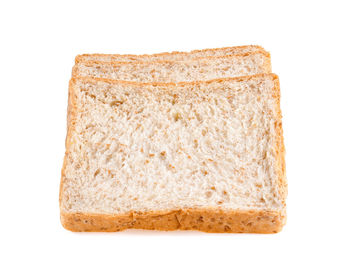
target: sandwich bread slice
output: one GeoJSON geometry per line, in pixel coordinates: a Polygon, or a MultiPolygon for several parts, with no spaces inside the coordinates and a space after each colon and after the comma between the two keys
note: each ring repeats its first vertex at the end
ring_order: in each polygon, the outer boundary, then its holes
{"type": "Polygon", "coordinates": [[[166,230],[196,230],[208,232],[228,232],[273,233],[279,232],[285,223],[285,202],[287,191],[285,175],[284,150],[280,106],[280,93],[278,77],[273,74],[259,74],[252,76],[180,83],[145,83],[120,81],[97,78],[74,78],[70,81],[68,113],[68,129],[66,141],[66,151],[62,172],[60,195],[61,221],[64,227],[72,231],[119,231],[132,228],[166,230]]]}

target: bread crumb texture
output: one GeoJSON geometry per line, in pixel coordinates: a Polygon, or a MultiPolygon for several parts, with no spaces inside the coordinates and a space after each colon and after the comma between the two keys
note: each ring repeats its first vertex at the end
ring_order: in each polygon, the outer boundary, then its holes
{"type": "Polygon", "coordinates": [[[63,168],[60,195],[61,218],[63,226],[73,231],[115,231],[134,228],[167,230],[188,229],[212,232],[246,232],[271,233],[279,231],[285,222],[285,208],[286,186],[278,78],[272,74],[263,74],[254,76],[224,79],[202,82],[171,84],[145,84],[85,78],[73,79],[70,84],[68,127],[65,162],[63,168]]]}

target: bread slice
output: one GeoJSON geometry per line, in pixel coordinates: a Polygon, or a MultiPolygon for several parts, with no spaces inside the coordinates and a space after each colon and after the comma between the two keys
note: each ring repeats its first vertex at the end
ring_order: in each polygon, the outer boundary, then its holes
{"type": "Polygon", "coordinates": [[[278,77],[272,73],[252,76],[185,83],[141,83],[88,78],[73,78],[69,84],[68,129],[66,143],[66,153],[62,171],[60,194],[61,221],[64,227],[72,231],[118,231],[130,228],[167,230],[196,230],[210,232],[229,232],[274,233],[280,231],[285,222],[285,209],[286,187],[284,153],[280,105],[280,94],[278,77]]]}
{"type": "Polygon", "coordinates": [[[114,54],[88,54],[78,55],[75,60],[76,64],[83,62],[90,61],[111,62],[115,61],[119,62],[124,61],[130,62],[135,61],[155,61],[164,60],[168,61],[187,60],[197,58],[216,56],[238,55],[242,55],[258,51],[264,52],[265,51],[261,46],[253,45],[249,45],[247,46],[240,46],[220,48],[198,50],[194,50],[190,52],[169,52],[154,54],[134,55],[128,54],[124,55],[114,54]]]}
{"type": "Polygon", "coordinates": [[[155,61],[151,62],[147,61],[133,62],[118,62],[102,63],[98,61],[89,61],[76,64],[73,68],[72,77],[94,77],[129,81],[148,82],[178,82],[202,80],[210,80],[219,78],[243,76],[261,73],[271,73],[271,67],[270,54],[264,51],[259,51],[242,55],[237,55],[214,57],[207,57],[187,60],[185,61],[155,61]]]}

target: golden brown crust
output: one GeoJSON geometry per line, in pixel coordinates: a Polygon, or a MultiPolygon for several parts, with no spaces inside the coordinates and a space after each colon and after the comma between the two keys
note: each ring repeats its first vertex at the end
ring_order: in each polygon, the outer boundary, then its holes
{"type": "MultiPolygon", "coordinates": [[[[207,232],[250,233],[276,233],[280,231],[285,223],[286,219],[285,210],[285,200],[287,193],[287,184],[285,176],[284,148],[280,104],[280,92],[278,76],[274,74],[259,74],[250,76],[230,78],[225,78],[208,81],[183,82],[175,85],[179,86],[189,84],[207,84],[215,82],[220,82],[232,80],[239,81],[246,81],[260,77],[269,77],[273,79],[278,117],[275,127],[277,132],[276,149],[278,180],[278,188],[281,200],[284,206],[281,210],[276,211],[266,210],[251,210],[247,211],[241,210],[201,209],[192,209],[168,211],[157,211],[145,213],[134,213],[113,215],[81,213],[67,213],[61,210],[61,223],[67,229],[73,231],[104,231],[109,232],[120,231],[131,228],[138,229],[163,230],[167,231],[176,230],[195,230],[207,232]]],[[[67,120],[68,126],[66,145],[67,151],[71,140],[71,134],[73,130],[77,113],[76,96],[74,89],[74,85],[78,80],[96,83],[100,81],[115,84],[121,83],[138,86],[145,84],[156,86],[162,85],[169,86],[169,83],[143,83],[128,81],[122,81],[99,78],[72,78],[70,82],[69,91],[69,99],[67,120]]],[[[60,204],[61,202],[62,190],[65,179],[65,168],[68,155],[66,151],[62,172],[60,191],[60,204]]]]}
{"type": "Polygon", "coordinates": [[[265,73],[271,73],[272,71],[271,57],[269,52],[265,52],[268,54],[266,55],[265,53],[266,58],[264,67],[265,71],[265,73]]]}
{"type": "Polygon", "coordinates": [[[68,149],[70,145],[71,141],[71,137],[74,130],[76,117],[77,115],[77,110],[76,95],[74,91],[74,81],[70,79],[69,86],[68,98],[67,117],[67,133],[65,142],[66,150],[63,163],[63,166],[61,170],[61,178],[59,196],[59,203],[61,206],[62,199],[63,187],[65,179],[65,169],[67,164],[68,156],[68,149]]]}
{"type": "Polygon", "coordinates": [[[178,210],[162,212],[137,213],[133,213],[118,215],[91,214],[85,213],[65,213],[61,212],[61,222],[64,228],[76,232],[86,231],[91,232],[111,232],[120,231],[128,229],[140,229],[168,231],[179,230],[196,230],[206,232],[225,233],[276,233],[282,230],[284,219],[282,213],[277,211],[261,211],[257,210],[243,211],[237,210],[233,211],[229,211],[214,209],[188,209],[184,210],[178,210]]]}
{"type": "Polygon", "coordinates": [[[283,137],[282,119],[282,115],[280,105],[280,85],[279,80],[277,74],[274,77],[274,92],[275,92],[274,96],[276,100],[275,103],[275,109],[277,113],[277,120],[275,124],[276,138],[275,150],[276,158],[276,164],[275,168],[277,172],[278,181],[277,181],[279,197],[283,205],[282,211],[284,220],[283,225],[286,223],[286,208],[287,186],[286,174],[285,163],[285,149],[283,137]]]}
{"type": "Polygon", "coordinates": [[[256,45],[248,45],[244,46],[227,47],[219,48],[206,49],[198,50],[193,50],[189,52],[178,52],[180,51],[167,52],[152,54],[135,55],[133,54],[95,54],[84,54],[76,56],[75,61],[76,64],[86,61],[86,57],[93,56],[97,56],[102,58],[105,57],[110,57],[114,58],[119,57],[127,58],[130,57],[136,60],[141,60],[144,58],[149,58],[153,57],[155,58],[168,55],[185,55],[183,56],[189,55],[194,53],[212,51],[226,50],[229,49],[237,50],[237,51],[249,48],[255,48],[259,51],[266,52],[265,49],[260,46],[256,45]]]}

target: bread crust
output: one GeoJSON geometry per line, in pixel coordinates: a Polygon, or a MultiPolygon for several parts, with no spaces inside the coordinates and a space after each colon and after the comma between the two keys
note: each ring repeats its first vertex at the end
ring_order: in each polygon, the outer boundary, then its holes
{"type": "Polygon", "coordinates": [[[72,78],[69,83],[68,99],[67,116],[67,133],[65,143],[65,147],[66,149],[62,167],[61,172],[61,178],[59,194],[59,200],[60,210],[61,208],[63,188],[63,187],[65,180],[65,172],[66,166],[67,164],[69,147],[71,142],[71,137],[74,130],[76,117],[77,113],[77,102],[76,95],[74,92],[73,88],[74,84],[74,80],[72,78]]]}
{"type": "Polygon", "coordinates": [[[287,194],[287,184],[285,172],[285,149],[283,141],[282,118],[280,106],[280,89],[278,75],[269,73],[271,74],[258,74],[249,76],[217,79],[208,81],[199,81],[175,83],[144,83],[129,81],[123,81],[89,77],[79,78],[72,78],[69,85],[69,95],[67,121],[66,151],[61,174],[59,201],[61,209],[61,222],[64,228],[71,231],[78,232],[84,231],[89,232],[114,232],[129,229],[140,229],[169,231],[176,230],[196,230],[206,232],[225,233],[277,233],[282,229],[286,222],[286,205],[285,201],[287,194]],[[73,213],[68,213],[63,210],[61,206],[62,202],[62,192],[65,179],[65,170],[68,157],[68,149],[72,141],[71,137],[74,129],[77,112],[76,95],[74,91],[74,85],[78,80],[87,81],[94,83],[101,81],[113,84],[120,83],[137,86],[144,84],[157,86],[162,85],[166,86],[170,85],[207,84],[215,82],[220,82],[232,80],[239,81],[246,81],[260,77],[269,77],[273,79],[274,83],[274,94],[277,116],[277,121],[275,125],[276,135],[275,155],[277,159],[275,168],[277,172],[278,178],[277,182],[279,197],[283,206],[280,210],[226,210],[218,208],[203,208],[183,209],[167,211],[135,212],[131,212],[127,214],[111,214],[73,213]]]}
{"type": "Polygon", "coordinates": [[[277,173],[278,180],[277,182],[279,198],[283,206],[281,213],[284,219],[283,226],[286,222],[286,200],[288,192],[286,175],[285,158],[285,150],[283,134],[282,121],[282,114],[280,106],[280,85],[279,80],[277,75],[273,75],[274,87],[274,93],[273,97],[275,98],[275,109],[277,113],[277,120],[275,124],[276,137],[275,142],[275,146],[276,164],[275,169],[277,173]]]}
{"type": "Polygon", "coordinates": [[[118,215],[95,214],[83,213],[61,213],[61,222],[64,228],[71,231],[78,232],[111,232],[122,231],[128,229],[139,229],[168,231],[179,230],[196,230],[205,232],[220,233],[277,233],[282,229],[285,220],[282,213],[277,211],[267,211],[251,210],[247,211],[241,210],[236,210],[232,211],[215,209],[180,209],[180,210],[152,212],[144,213],[133,213],[118,215]]]}
{"type": "Polygon", "coordinates": [[[184,56],[200,52],[227,50],[228,49],[236,50],[237,51],[245,49],[254,48],[258,51],[266,52],[264,48],[260,46],[256,45],[248,45],[244,46],[227,47],[219,48],[214,48],[198,50],[193,50],[189,52],[177,51],[152,54],[144,54],[140,55],[130,54],[100,54],[96,53],[92,54],[87,54],[77,55],[75,59],[75,63],[77,64],[86,61],[86,58],[90,56],[97,56],[102,58],[107,57],[117,58],[121,57],[126,58],[130,57],[136,60],[141,60],[144,58],[155,58],[164,56],[169,55],[182,55],[184,56]]]}

